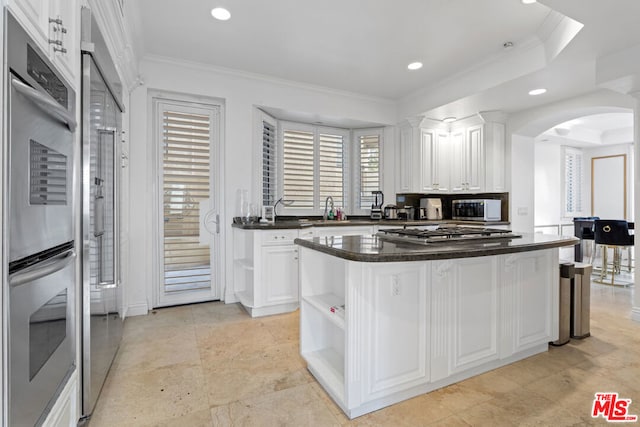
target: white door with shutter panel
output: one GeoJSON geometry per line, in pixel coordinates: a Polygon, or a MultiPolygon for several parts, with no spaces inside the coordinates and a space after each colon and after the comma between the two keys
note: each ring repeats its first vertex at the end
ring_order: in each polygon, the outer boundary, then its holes
{"type": "Polygon", "coordinates": [[[157,287],[155,291],[154,306],[166,306],[219,299],[221,293],[219,275],[220,258],[219,189],[220,176],[219,151],[220,106],[192,103],[181,101],[154,99],[158,178],[157,210],[158,214],[158,243],[157,248],[158,274],[157,287]]]}

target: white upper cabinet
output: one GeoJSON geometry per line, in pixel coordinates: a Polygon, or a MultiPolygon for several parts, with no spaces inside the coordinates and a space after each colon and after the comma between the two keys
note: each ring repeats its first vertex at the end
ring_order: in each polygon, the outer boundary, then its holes
{"type": "Polygon", "coordinates": [[[420,185],[418,190],[421,192],[449,192],[449,158],[448,154],[449,148],[449,135],[447,131],[436,129],[422,129],[421,135],[420,156],[420,185]]]}
{"type": "Polygon", "coordinates": [[[76,86],[78,76],[79,46],[79,33],[78,29],[79,5],[77,0],[9,0],[8,5],[10,10],[43,51],[47,53],[50,59],[58,68],[72,85],[76,86]]]}
{"type": "Polygon", "coordinates": [[[505,115],[497,112],[483,113],[463,121],[456,122],[450,130],[443,127],[442,123],[419,117],[400,125],[400,140],[398,145],[397,158],[396,193],[458,193],[501,192],[506,191],[504,175],[505,165],[505,115]]]}
{"type": "Polygon", "coordinates": [[[435,121],[432,125],[430,120],[417,117],[406,122],[400,126],[400,139],[397,154],[397,169],[396,192],[401,193],[416,192],[420,193],[429,192],[450,192],[449,163],[449,134],[447,130],[438,128],[435,121]],[[428,127],[431,123],[432,127],[428,127]]]}
{"type": "Polygon", "coordinates": [[[399,132],[399,143],[397,146],[396,159],[397,157],[396,168],[396,193],[414,192],[419,191],[420,184],[419,181],[420,174],[418,173],[420,160],[419,151],[421,132],[420,127],[423,117],[417,117],[411,119],[400,125],[399,132]]]}
{"type": "Polygon", "coordinates": [[[49,48],[48,44],[49,26],[48,20],[49,18],[49,0],[9,0],[8,5],[10,10],[26,29],[28,33],[32,36],[41,49],[48,53],[49,48]]]}
{"type": "Polygon", "coordinates": [[[452,172],[451,177],[452,190],[457,192],[461,191],[472,192],[485,191],[485,161],[483,130],[483,125],[475,125],[467,128],[457,129],[451,132],[452,166],[451,168],[452,172]]]}
{"type": "Polygon", "coordinates": [[[54,62],[69,79],[74,83],[79,69],[79,60],[80,56],[79,47],[79,6],[77,1],[73,0],[52,0],[49,15],[52,20],[49,26],[49,39],[54,42],[49,44],[49,52],[54,62]]]}

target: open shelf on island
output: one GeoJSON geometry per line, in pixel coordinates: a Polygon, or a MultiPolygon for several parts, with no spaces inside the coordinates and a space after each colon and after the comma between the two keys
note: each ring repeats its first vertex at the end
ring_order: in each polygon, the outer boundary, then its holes
{"type": "Polygon", "coordinates": [[[314,374],[332,396],[336,400],[344,405],[345,401],[344,370],[344,357],[331,347],[319,350],[302,354],[303,358],[307,361],[308,367],[314,374]]]}
{"type": "Polygon", "coordinates": [[[312,306],[318,310],[330,320],[343,330],[345,325],[344,299],[332,293],[323,294],[303,297],[303,300],[307,302],[312,306]]]}

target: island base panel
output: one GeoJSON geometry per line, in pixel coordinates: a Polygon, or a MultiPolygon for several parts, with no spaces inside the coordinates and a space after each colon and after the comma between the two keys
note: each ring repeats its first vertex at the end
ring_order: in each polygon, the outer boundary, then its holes
{"type": "Polygon", "coordinates": [[[325,366],[326,356],[322,356],[323,361],[319,362],[315,358],[316,354],[308,355],[303,355],[308,364],[308,369],[335,403],[339,406],[350,420],[358,417],[417,396],[428,393],[475,376],[500,368],[538,354],[548,351],[548,344],[541,344],[505,358],[496,360],[460,373],[454,374],[444,379],[391,394],[382,398],[369,401],[357,407],[349,408],[344,400],[344,392],[336,389],[340,382],[332,382],[325,366]]]}

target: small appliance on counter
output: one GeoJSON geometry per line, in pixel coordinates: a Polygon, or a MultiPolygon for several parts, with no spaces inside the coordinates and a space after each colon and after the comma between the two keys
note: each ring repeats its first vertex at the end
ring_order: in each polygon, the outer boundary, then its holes
{"type": "Polygon", "coordinates": [[[426,219],[431,220],[442,220],[442,202],[440,198],[424,198],[420,200],[420,205],[421,209],[425,209],[426,213],[426,219]]]}
{"type": "Polygon", "coordinates": [[[501,221],[501,200],[485,199],[469,199],[467,200],[454,200],[452,203],[452,219],[457,220],[492,221],[501,221]]]}
{"type": "Polygon", "coordinates": [[[387,205],[384,209],[384,218],[387,219],[398,219],[398,210],[397,206],[393,205],[387,205]]]}
{"type": "Polygon", "coordinates": [[[383,218],[383,213],[382,208],[384,201],[384,196],[382,191],[372,191],[374,199],[374,203],[372,205],[371,209],[370,218],[378,220],[383,218]]]}
{"type": "Polygon", "coordinates": [[[416,208],[416,219],[420,220],[424,220],[428,218],[427,215],[427,211],[426,207],[418,207],[420,208],[416,208]]]}

